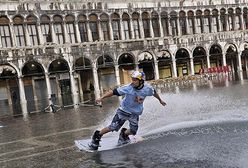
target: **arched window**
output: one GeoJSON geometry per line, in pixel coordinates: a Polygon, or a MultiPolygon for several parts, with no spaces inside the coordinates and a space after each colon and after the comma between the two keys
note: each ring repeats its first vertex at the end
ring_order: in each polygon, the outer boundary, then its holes
{"type": "Polygon", "coordinates": [[[163,30],[163,32],[164,36],[168,36],[169,34],[169,25],[168,21],[169,23],[168,14],[166,12],[162,12],[161,15],[161,22],[163,30]]]}
{"type": "Polygon", "coordinates": [[[78,19],[78,23],[80,35],[81,42],[86,42],[88,41],[87,28],[87,19],[85,15],[79,15],[78,19]]]}
{"type": "Polygon", "coordinates": [[[154,33],[154,37],[160,37],[160,32],[159,21],[159,17],[157,12],[152,12],[152,25],[154,33]]]}
{"type": "Polygon", "coordinates": [[[235,22],[234,20],[236,30],[242,30],[242,26],[241,15],[241,9],[240,8],[236,8],[235,22]]]}
{"type": "Polygon", "coordinates": [[[170,23],[172,31],[172,35],[175,36],[179,35],[178,34],[177,25],[177,13],[174,11],[173,10],[170,14],[170,23]]]}
{"type": "Polygon", "coordinates": [[[227,31],[227,27],[226,16],[226,11],[223,7],[220,11],[220,16],[221,26],[223,31],[227,31]]]}
{"type": "Polygon", "coordinates": [[[9,19],[5,16],[1,16],[0,19],[0,31],[1,43],[3,48],[7,47],[11,47],[12,45],[11,35],[10,30],[9,23],[10,23],[9,19]]]}
{"type": "Polygon", "coordinates": [[[209,10],[205,10],[204,13],[203,23],[203,27],[204,33],[210,33],[211,32],[211,28],[210,15],[210,11],[209,10]]]}
{"type": "Polygon", "coordinates": [[[101,26],[103,33],[103,37],[105,41],[106,41],[110,40],[110,36],[109,23],[109,16],[106,14],[102,14],[100,17],[101,22],[101,26]]]}
{"type": "Polygon", "coordinates": [[[149,14],[147,12],[143,12],[145,13],[142,13],[142,19],[144,31],[145,38],[147,38],[151,37],[150,28],[150,21],[149,14]]]}
{"type": "Polygon", "coordinates": [[[229,8],[228,11],[228,20],[229,30],[233,31],[235,27],[234,18],[235,20],[234,13],[234,12],[232,8],[229,8]]]}
{"type": "Polygon", "coordinates": [[[113,34],[114,40],[119,40],[120,38],[120,18],[118,14],[115,13],[111,15],[112,24],[113,34]]]}
{"type": "Polygon", "coordinates": [[[203,33],[203,29],[202,16],[202,11],[198,10],[196,12],[196,24],[195,22],[196,29],[196,33],[203,33]]]}
{"type": "Polygon", "coordinates": [[[65,17],[66,25],[67,33],[69,37],[69,42],[72,43],[76,43],[76,39],[75,28],[74,24],[75,20],[74,16],[70,15],[69,15],[65,17]]]}
{"type": "Polygon", "coordinates": [[[97,16],[98,15],[92,14],[89,16],[89,24],[92,36],[92,40],[95,41],[99,40],[99,35],[97,21],[98,21],[97,16]]]}
{"type": "Polygon", "coordinates": [[[135,13],[132,14],[133,27],[134,33],[134,38],[137,39],[141,38],[140,31],[139,18],[139,14],[135,12],[135,13]]]}
{"type": "Polygon", "coordinates": [[[219,16],[217,8],[216,10],[215,8],[212,12],[212,32],[214,33],[215,32],[219,32],[220,31],[219,28],[218,16],[219,16]]]}
{"type": "Polygon", "coordinates": [[[245,29],[248,29],[248,8],[244,8],[243,11],[243,17],[244,23],[242,24],[245,24],[245,29]]]}
{"type": "Polygon", "coordinates": [[[16,18],[15,16],[13,20],[14,26],[14,30],[16,37],[16,46],[25,46],[26,42],[25,40],[24,27],[23,25],[24,21],[22,17],[20,16],[16,16],[16,18]]]}
{"type": "Polygon", "coordinates": [[[123,25],[124,37],[126,39],[131,39],[130,23],[130,18],[128,14],[126,13],[125,12],[122,16],[123,25]]]}
{"type": "Polygon", "coordinates": [[[54,23],[54,27],[55,35],[57,39],[58,44],[63,44],[65,42],[64,37],[63,27],[62,25],[63,21],[61,16],[56,15],[56,16],[53,17],[54,23]]]}
{"type": "Polygon", "coordinates": [[[41,21],[41,29],[43,37],[45,43],[52,42],[51,28],[50,23],[50,18],[48,16],[44,15],[43,16],[42,15],[40,19],[41,21]]]}
{"type": "Polygon", "coordinates": [[[188,11],[188,25],[189,23],[188,28],[188,33],[191,34],[195,34],[195,26],[194,17],[195,19],[194,12],[192,11],[188,11]]]}
{"type": "Polygon", "coordinates": [[[186,13],[184,11],[180,11],[182,12],[179,12],[179,21],[182,34],[182,35],[186,35],[187,34],[187,30],[186,17],[186,13]]]}
{"type": "Polygon", "coordinates": [[[30,42],[30,43],[32,46],[39,45],[38,36],[37,28],[36,24],[37,22],[37,18],[34,16],[28,16],[26,20],[27,20],[27,26],[30,42]]]}

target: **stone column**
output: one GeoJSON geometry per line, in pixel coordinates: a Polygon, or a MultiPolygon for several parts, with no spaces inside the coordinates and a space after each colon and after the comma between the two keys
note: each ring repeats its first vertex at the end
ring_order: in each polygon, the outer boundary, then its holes
{"type": "Polygon", "coordinates": [[[242,82],[244,80],[242,66],[241,58],[242,52],[238,52],[237,59],[238,66],[237,69],[238,72],[237,72],[240,79],[242,82]]]}
{"type": "Polygon", "coordinates": [[[75,22],[75,34],[77,43],[80,43],[81,41],[79,29],[78,22],[75,22]]]}
{"type": "Polygon", "coordinates": [[[180,22],[179,19],[179,17],[177,17],[176,22],[177,24],[178,36],[181,36],[182,35],[180,22]]]}
{"type": "Polygon", "coordinates": [[[14,29],[13,22],[10,22],[10,27],[11,39],[13,44],[13,48],[14,47],[18,46],[16,44],[16,37],[14,29]]]}
{"type": "Polygon", "coordinates": [[[27,46],[31,46],[30,38],[28,30],[28,28],[27,24],[23,24],[24,30],[25,39],[26,43],[27,46]]]}
{"type": "Polygon", "coordinates": [[[154,37],[154,32],[152,22],[152,18],[150,16],[149,20],[150,26],[150,35],[153,39],[154,37]]]}
{"type": "Polygon", "coordinates": [[[100,21],[98,21],[97,23],[99,30],[98,28],[99,35],[99,39],[100,41],[104,41],[104,39],[101,23],[100,25],[100,21]]]}
{"type": "Polygon", "coordinates": [[[158,62],[156,59],[154,62],[154,70],[155,76],[155,80],[158,80],[159,79],[159,75],[158,62]]]}
{"type": "Polygon", "coordinates": [[[120,34],[121,37],[120,38],[121,40],[125,40],[125,38],[124,31],[122,18],[120,18],[120,30],[118,31],[122,32],[120,34]]]}
{"type": "Polygon", "coordinates": [[[218,15],[218,22],[219,28],[219,32],[223,31],[223,27],[221,22],[220,15],[218,15]]]}
{"type": "Polygon", "coordinates": [[[86,22],[87,32],[89,42],[93,42],[93,40],[92,33],[90,28],[89,21],[86,22]]]}
{"type": "Polygon", "coordinates": [[[18,78],[19,85],[18,85],[19,87],[20,101],[22,112],[25,117],[28,113],[27,106],[27,102],[25,94],[25,90],[23,81],[20,75],[18,78]]]}
{"type": "Polygon", "coordinates": [[[52,43],[58,44],[58,39],[57,41],[56,35],[54,29],[54,25],[55,24],[51,23],[51,33],[52,39],[52,43]]]}
{"type": "Polygon", "coordinates": [[[79,72],[78,77],[78,82],[80,83],[78,83],[80,95],[81,102],[85,101],[84,100],[83,94],[84,95],[81,81],[81,76],[79,72]]]}
{"type": "Polygon", "coordinates": [[[176,60],[175,58],[172,58],[172,62],[173,70],[173,77],[177,77],[177,73],[176,60]]]}
{"type": "Polygon", "coordinates": [[[133,24],[133,20],[131,18],[130,20],[130,27],[131,37],[129,38],[134,39],[135,39],[134,34],[133,24]]]}
{"type": "Polygon", "coordinates": [[[190,34],[189,31],[189,25],[188,16],[185,17],[186,23],[186,34],[190,34]]]}
{"type": "Polygon", "coordinates": [[[47,93],[49,102],[51,105],[51,96],[52,92],[51,89],[51,85],[49,77],[49,75],[46,71],[45,75],[45,79],[47,88],[47,93]]]}
{"type": "Polygon", "coordinates": [[[37,30],[39,42],[39,44],[44,44],[44,39],[43,34],[41,29],[40,22],[37,22],[37,30]]]}
{"type": "Polygon", "coordinates": [[[161,20],[161,15],[157,15],[159,16],[158,21],[159,19],[159,25],[160,33],[160,37],[164,37],[164,34],[161,20]]]}
{"type": "Polygon", "coordinates": [[[240,22],[241,26],[241,30],[245,30],[246,28],[245,29],[245,24],[243,16],[243,12],[242,11],[240,16],[241,20],[241,24],[240,22]]]}
{"type": "Polygon", "coordinates": [[[115,66],[115,70],[116,82],[117,86],[120,86],[121,85],[120,78],[119,70],[119,66],[116,62],[115,66]]]}
{"type": "Polygon", "coordinates": [[[71,89],[73,101],[74,107],[77,107],[79,103],[78,94],[77,92],[76,94],[76,90],[75,79],[72,71],[71,69],[69,73],[70,75],[71,89]]]}
{"type": "Polygon", "coordinates": [[[144,29],[142,19],[140,15],[139,20],[139,25],[141,38],[145,38],[144,31],[144,29]]]}
{"type": "Polygon", "coordinates": [[[210,57],[208,52],[206,52],[207,64],[207,68],[210,68],[211,67],[210,62],[210,57]]]}
{"type": "Polygon", "coordinates": [[[222,57],[223,61],[222,59],[223,63],[223,66],[226,66],[226,56],[222,51],[222,57]]]}
{"type": "Polygon", "coordinates": [[[67,26],[66,22],[63,22],[62,24],[64,32],[65,43],[70,43],[70,40],[67,28],[67,26]]]}
{"type": "Polygon", "coordinates": [[[100,98],[100,91],[99,82],[97,68],[97,63],[95,62],[92,63],[93,69],[93,77],[94,81],[95,95],[96,98],[100,98]]]}
{"type": "Polygon", "coordinates": [[[113,30],[112,26],[111,21],[108,22],[109,26],[110,36],[110,40],[114,40],[113,34],[113,30]]]}
{"type": "Polygon", "coordinates": [[[194,75],[195,73],[194,68],[194,64],[193,55],[190,59],[190,63],[191,75],[194,75]]]}

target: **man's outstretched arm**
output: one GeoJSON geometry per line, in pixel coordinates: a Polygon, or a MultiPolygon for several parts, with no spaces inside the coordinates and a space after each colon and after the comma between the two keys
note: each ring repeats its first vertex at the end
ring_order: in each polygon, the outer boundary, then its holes
{"type": "Polygon", "coordinates": [[[155,89],[154,91],[154,95],[153,96],[158,99],[160,103],[164,106],[167,104],[161,99],[159,95],[156,91],[155,89]]]}
{"type": "Polygon", "coordinates": [[[114,95],[113,90],[106,92],[104,95],[99,98],[98,97],[95,101],[97,102],[95,103],[101,103],[104,98],[110,97],[114,95]]]}

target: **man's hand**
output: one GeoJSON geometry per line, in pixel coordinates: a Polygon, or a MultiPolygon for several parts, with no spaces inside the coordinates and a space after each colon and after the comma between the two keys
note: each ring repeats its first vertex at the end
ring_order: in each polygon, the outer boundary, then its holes
{"type": "Polygon", "coordinates": [[[102,98],[98,98],[95,100],[96,104],[102,104],[102,98]]]}
{"type": "Polygon", "coordinates": [[[160,103],[164,106],[167,104],[162,100],[160,100],[160,103]]]}

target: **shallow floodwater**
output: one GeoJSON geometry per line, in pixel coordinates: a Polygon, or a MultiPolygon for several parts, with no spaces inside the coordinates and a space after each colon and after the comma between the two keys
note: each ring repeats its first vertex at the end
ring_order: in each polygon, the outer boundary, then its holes
{"type": "MultiPolygon", "coordinates": [[[[217,78],[213,80],[189,81],[182,84],[164,85],[156,86],[156,90],[160,93],[162,99],[168,104],[163,108],[155,98],[149,96],[145,101],[145,108],[140,120],[139,135],[143,136],[145,140],[137,144],[102,152],[89,153],[78,151],[74,144],[74,139],[85,139],[90,137],[95,129],[101,128],[109,124],[119,104],[119,98],[115,97],[104,100],[102,108],[96,107],[81,107],[77,109],[64,109],[54,113],[39,113],[30,115],[26,118],[16,117],[0,118],[0,167],[72,167],[93,168],[97,167],[106,168],[112,167],[119,168],[131,168],[135,167],[140,168],[146,167],[165,168],[193,168],[197,167],[201,168],[230,167],[246,168],[248,164],[248,84],[248,80],[240,81],[231,81],[227,78],[217,78]]],[[[118,138],[118,133],[110,133],[105,137],[112,136],[118,138]]]]}

